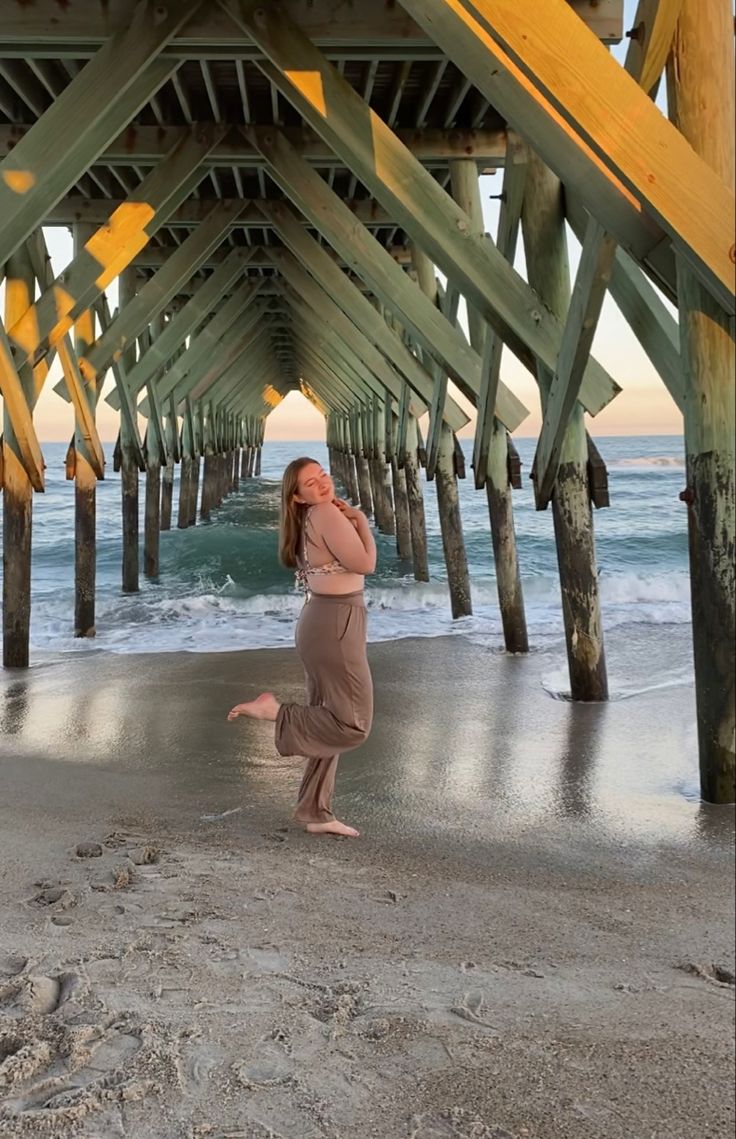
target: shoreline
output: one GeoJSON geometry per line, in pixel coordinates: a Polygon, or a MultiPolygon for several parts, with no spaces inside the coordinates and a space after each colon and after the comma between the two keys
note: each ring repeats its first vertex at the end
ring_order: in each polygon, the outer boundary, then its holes
{"type": "MultiPolygon", "coordinates": [[[[293,649],[136,656],[100,652],[2,677],[0,688],[0,908],[0,1135],[127,1139],[336,1139],[348,1133],[379,1139],[610,1139],[658,1134],[729,1139],[733,1131],[733,808],[711,808],[692,799],[697,773],[693,689],[657,687],[605,705],[575,705],[547,694],[548,656],[513,657],[454,637],[370,644],[378,716],[369,741],[339,765],[336,808],[364,831],[360,840],[315,839],[289,821],[301,765],[276,756],[267,725],[224,720],[231,703],[262,684],[291,700],[302,693],[301,671],[293,649]]],[[[611,657],[634,685],[652,681],[651,654],[668,648],[668,633],[611,641],[611,657]]]]}

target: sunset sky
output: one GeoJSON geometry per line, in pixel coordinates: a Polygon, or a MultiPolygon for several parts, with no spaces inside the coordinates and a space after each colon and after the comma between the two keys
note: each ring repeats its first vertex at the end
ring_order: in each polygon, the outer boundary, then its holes
{"type": "MultiPolygon", "coordinates": [[[[607,298],[592,352],[624,390],[596,419],[589,419],[589,429],[593,435],[678,434],[682,432],[682,418],[667,391],[612,301],[607,298]]],[[[300,394],[293,393],[269,416],[267,439],[319,439],[324,437],[324,420],[300,394]]],[[[36,409],[34,418],[38,437],[43,441],[68,440],[73,432],[73,415],[70,406],[52,390],[61,373],[56,361],[36,409]]],[[[519,436],[537,435],[541,425],[538,391],[532,375],[506,350],[502,365],[502,378],[529,409],[530,413],[517,432],[519,436]]],[[[72,243],[68,230],[59,227],[45,231],[54,270],[58,274],[71,259],[72,243]]],[[[480,178],[486,229],[491,235],[496,233],[498,205],[490,196],[500,192],[502,176],[501,172],[494,176],[480,178]]],[[[98,408],[98,424],[102,441],[114,441],[118,430],[118,415],[102,398],[98,408]]],[[[571,273],[576,271],[580,246],[570,237],[571,273]]],[[[630,26],[635,10],[635,0],[626,0],[626,28],[630,26]]],[[[112,310],[117,304],[117,285],[115,281],[106,293],[112,310]]],[[[524,273],[523,256],[520,252],[515,266],[524,273]]],[[[473,421],[460,435],[473,436],[473,421]]],[[[468,412],[473,411],[458,394],[453,393],[468,412]]],[[[620,60],[626,44],[613,50],[620,60]]],[[[108,375],[104,395],[112,388],[112,378],[108,375]]],[[[4,291],[0,285],[0,303],[4,291]]]]}

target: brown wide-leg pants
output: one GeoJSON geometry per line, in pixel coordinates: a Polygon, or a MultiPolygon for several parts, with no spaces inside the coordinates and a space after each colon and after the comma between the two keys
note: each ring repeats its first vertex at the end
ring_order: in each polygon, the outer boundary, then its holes
{"type": "Polygon", "coordinates": [[[303,823],[327,822],[334,818],[331,807],[339,755],[358,746],[367,738],[371,727],[373,710],[373,687],[366,654],[366,613],[363,591],[346,595],[310,595],[299,618],[296,633],[296,647],[305,669],[308,704],[282,704],[276,721],[275,744],[280,755],[302,755],[308,760],[299,791],[294,818],[303,823]]]}

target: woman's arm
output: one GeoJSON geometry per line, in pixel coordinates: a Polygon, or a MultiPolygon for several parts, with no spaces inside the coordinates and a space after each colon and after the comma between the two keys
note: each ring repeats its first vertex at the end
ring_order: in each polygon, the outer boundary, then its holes
{"type": "Polygon", "coordinates": [[[376,545],[367,518],[362,512],[354,510],[349,517],[344,514],[333,504],[324,503],[314,508],[310,517],[315,529],[331,554],[349,572],[365,575],[374,572],[376,564],[376,545]]]}

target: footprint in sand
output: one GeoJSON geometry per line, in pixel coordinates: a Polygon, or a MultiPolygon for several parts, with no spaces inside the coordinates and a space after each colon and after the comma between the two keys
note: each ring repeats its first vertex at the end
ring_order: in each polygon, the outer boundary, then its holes
{"type": "Polygon", "coordinates": [[[0,1012],[7,1017],[18,1019],[28,1016],[47,1016],[56,1011],[70,997],[79,980],[74,973],[64,973],[56,976],[26,974],[0,985],[0,1012]]]}
{"type": "Polygon", "coordinates": [[[110,1102],[140,1098],[150,1089],[150,1055],[145,1057],[140,1030],[125,1021],[114,1020],[98,1025],[66,1026],[52,1020],[40,1022],[29,1017],[27,1023],[0,1030],[0,1134],[18,1135],[42,1133],[66,1134],[69,1126],[110,1102]]]}

